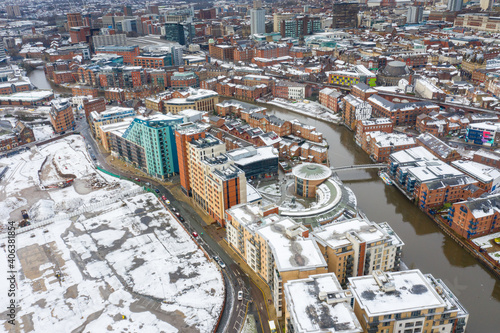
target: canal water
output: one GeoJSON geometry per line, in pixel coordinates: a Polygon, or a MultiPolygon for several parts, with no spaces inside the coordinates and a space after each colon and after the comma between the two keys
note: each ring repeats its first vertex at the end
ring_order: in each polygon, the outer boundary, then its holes
{"type": "MultiPolygon", "coordinates": [[[[500,282],[475,259],[450,238],[441,232],[439,228],[395,187],[385,185],[378,176],[376,170],[342,171],[339,175],[345,184],[352,188],[358,200],[358,207],[374,222],[388,222],[405,243],[403,250],[403,260],[410,269],[419,268],[424,274],[429,273],[435,277],[442,279],[455,294],[470,313],[467,332],[489,333],[500,332],[500,282]]],[[[354,133],[344,127],[328,123],[301,115],[282,108],[264,104],[258,104],[272,110],[269,114],[273,114],[283,119],[290,120],[295,118],[304,123],[315,126],[323,135],[330,145],[329,154],[331,165],[335,167],[372,163],[368,156],[354,141],[354,133]]]]}

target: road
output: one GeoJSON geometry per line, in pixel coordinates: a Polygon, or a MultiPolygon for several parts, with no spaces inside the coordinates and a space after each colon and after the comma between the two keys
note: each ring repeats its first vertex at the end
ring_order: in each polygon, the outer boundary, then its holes
{"type": "MultiPolygon", "coordinates": [[[[266,305],[267,301],[259,288],[250,280],[246,274],[232,258],[207,231],[216,226],[207,226],[203,220],[189,204],[183,201],[177,200],[167,187],[163,186],[157,182],[148,180],[152,188],[160,190],[160,195],[164,195],[171,203],[166,206],[170,209],[175,208],[186,221],[181,222],[190,233],[197,232],[198,236],[196,238],[198,242],[211,257],[218,255],[227,266],[222,270],[226,289],[226,303],[217,332],[220,333],[227,333],[240,332],[244,323],[247,312],[254,314],[257,324],[257,329],[259,333],[270,333],[268,325],[268,315],[266,305]],[[237,300],[237,292],[243,290],[243,300],[237,300]]],[[[128,174],[108,164],[106,160],[107,155],[102,153],[90,133],[90,129],[84,118],[83,120],[78,120],[77,129],[86,141],[89,152],[96,157],[96,164],[108,171],[121,176],[132,178],[137,176],[133,174],[128,174]]]]}

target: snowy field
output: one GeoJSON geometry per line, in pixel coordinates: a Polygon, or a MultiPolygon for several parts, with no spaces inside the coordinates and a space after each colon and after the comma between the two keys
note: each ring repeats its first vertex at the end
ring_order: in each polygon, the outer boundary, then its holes
{"type": "Polygon", "coordinates": [[[338,123],[340,119],[340,116],[333,113],[334,112],[318,103],[310,101],[309,103],[298,102],[294,103],[288,100],[280,98],[276,98],[266,103],[277,106],[302,114],[311,117],[334,123],[338,123]]]}
{"type": "MultiPolygon", "coordinates": [[[[85,145],[80,136],[73,135],[32,151],[28,151],[0,161],[3,165],[9,165],[9,172],[0,183],[0,213],[3,222],[10,218],[19,222],[21,209],[27,209],[34,223],[50,220],[54,223],[16,235],[17,298],[18,302],[16,332],[210,332],[217,321],[224,300],[224,287],[221,275],[215,264],[208,260],[191,237],[152,194],[147,194],[132,183],[114,178],[95,170],[85,150],[85,145]],[[64,188],[48,188],[43,185],[69,176],[75,179],[71,186],[64,188]]],[[[0,306],[5,310],[8,303],[7,258],[6,247],[0,247],[0,289],[4,296],[0,302],[0,306]]],[[[0,332],[12,332],[12,327],[5,323],[0,328],[0,332]]],[[[1,238],[0,243],[5,244],[7,239],[1,238]]]]}

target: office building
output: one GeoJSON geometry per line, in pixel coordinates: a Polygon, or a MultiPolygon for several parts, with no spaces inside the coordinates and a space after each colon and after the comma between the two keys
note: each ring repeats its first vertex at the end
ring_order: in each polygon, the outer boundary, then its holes
{"type": "Polygon", "coordinates": [[[410,24],[417,24],[422,22],[423,16],[423,7],[421,6],[410,6],[409,8],[408,6],[407,19],[407,23],[410,24]]]}
{"type": "Polygon", "coordinates": [[[257,9],[251,9],[250,11],[251,27],[251,34],[261,34],[265,33],[265,9],[259,8],[257,9]]]}
{"type": "Polygon", "coordinates": [[[180,44],[181,45],[185,45],[186,43],[183,25],[179,22],[165,22],[164,26],[161,29],[162,35],[166,40],[176,42],[180,44]]]}
{"type": "MultiPolygon", "coordinates": [[[[200,89],[194,89],[190,88],[186,91],[177,91],[172,94],[172,98],[164,102],[164,111],[167,113],[171,113],[175,114],[179,113],[179,111],[187,109],[192,109],[200,111],[215,111],[215,106],[219,100],[219,95],[215,92],[210,90],[200,89]]],[[[186,77],[182,77],[183,79],[186,77]]]]}
{"type": "Polygon", "coordinates": [[[266,178],[278,175],[278,155],[273,152],[274,148],[271,146],[266,146],[255,148],[251,146],[233,150],[227,153],[228,157],[234,161],[236,166],[244,171],[247,179],[257,179],[266,178]]]}
{"type": "Polygon", "coordinates": [[[273,31],[279,33],[281,32],[281,21],[287,20],[292,18],[297,14],[291,13],[274,13],[273,16],[273,31]]]}
{"type": "Polygon", "coordinates": [[[281,21],[280,32],[282,37],[285,38],[285,37],[298,38],[308,35],[310,35],[321,30],[321,19],[318,17],[314,17],[306,15],[301,15],[288,20],[281,21]]]}
{"type": "Polygon", "coordinates": [[[469,314],[456,297],[441,280],[435,278],[429,274],[424,275],[417,269],[397,272],[389,272],[375,271],[370,275],[349,278],[350,289],[354,297],[354,311],[362,327],[364,332],[382,333],[387,332],[426,332],[461,333],[465,332],[469,314]]]}
{"type": "Polygon", "coordinates": [[[356,28],[357,24],[359,8],[359,2],[334,2],[332,10],[332,29],[352,28],[356,28]]]}
{"type": "Polygon", "coordinates": [[[59,99],[51,101],[51,108],[49,112],[50,120],[53,128],[56,133],[61,133],[70,130],[75,127],[75,122],[71,103],[69,99],[59,99]]]}
{"type": "Polygon", "coordinates": [[[447,10],[450,11],[454,12],[457,11],[461,11],[463,7],[463,0],[448,0],[447,10]]]}

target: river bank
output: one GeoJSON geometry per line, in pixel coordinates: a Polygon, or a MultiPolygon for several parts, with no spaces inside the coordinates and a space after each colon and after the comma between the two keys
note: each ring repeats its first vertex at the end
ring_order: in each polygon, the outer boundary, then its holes
{"type": "Polygon", "coordinates": [[[296,113],[323,121],[328,122],[334,124],[339,124],[341,120],[340,116],[331,112],[331,111],[318,103],[314,102],[305,103],[303,102],[297,102],[293,103],[289,101],[283,100],[279,98],[274,99],[265,103],[280,107],[296,113]]]}
{"type": "MultiPolygon", "coordinates": [[[[499,329],[497,317],[500,310],[500,281],[478,260],[443,230],[426,214],[410,201],[394,186],[388,186],[383,183],[375,170],[353,170],[339,173],[339,177],[356,195],[358,206],[369,219],[376,222],[388,222],[404,242],[402,259],[410,269],[418,268],[424,273],[430,273],[444,281],[470,313],[467,332],[495,332],[499,329]]],[[[354,133],[344,127],[277,106],[265,103],[253,102],[253,104],[268,108],[268,113],[286,120],[296,119],[316,127],[329,144],[329,157],[332,167],[373,163],[368,155],[355,144],[354,133]]]]}

